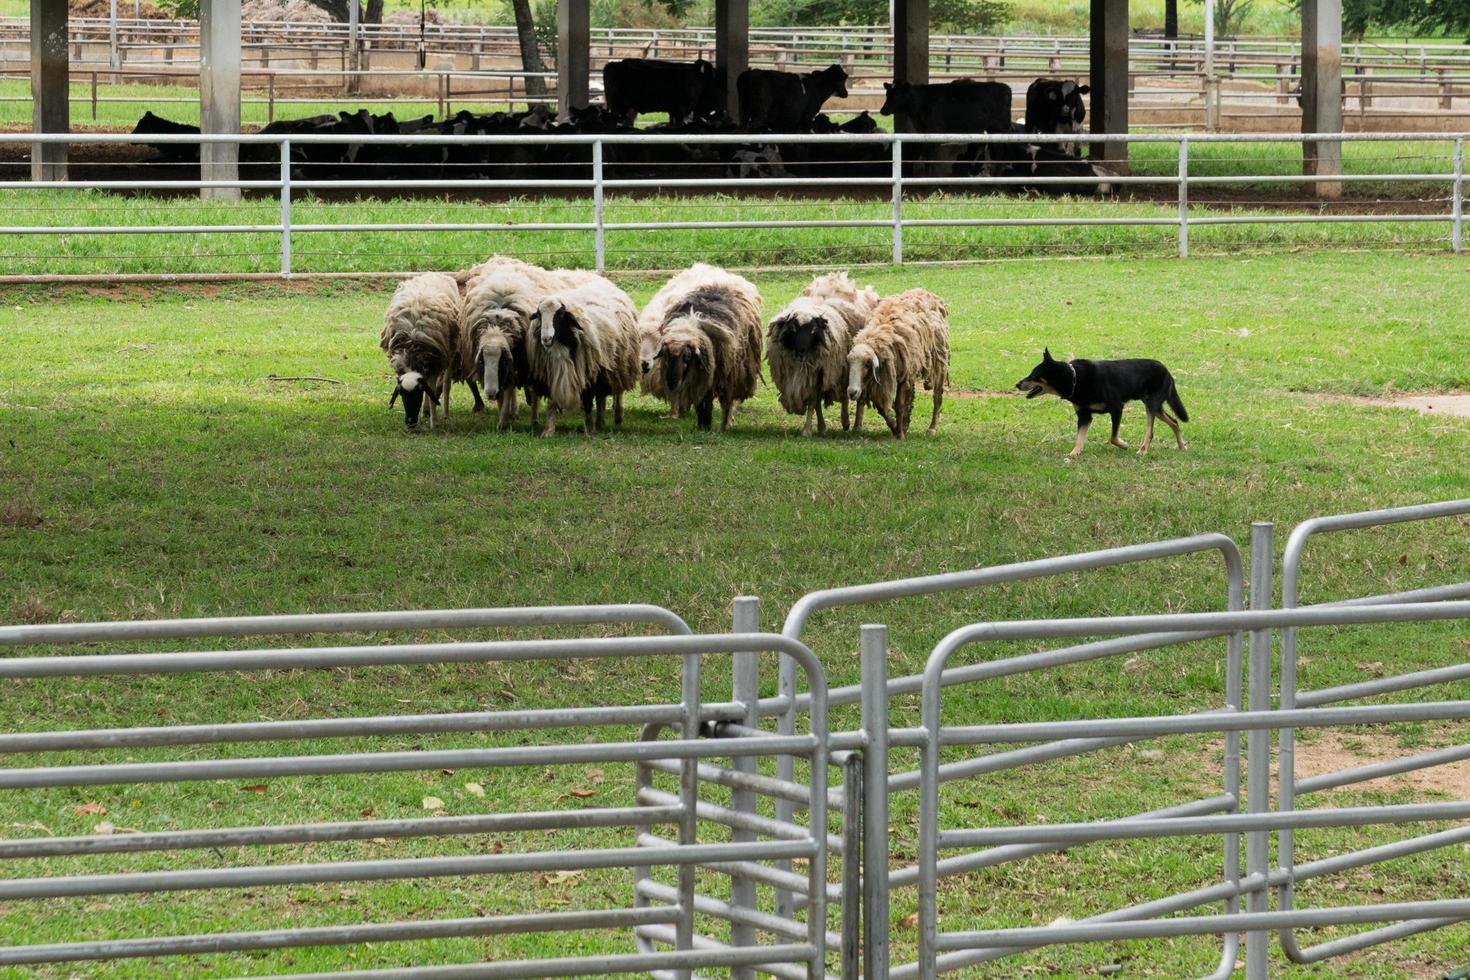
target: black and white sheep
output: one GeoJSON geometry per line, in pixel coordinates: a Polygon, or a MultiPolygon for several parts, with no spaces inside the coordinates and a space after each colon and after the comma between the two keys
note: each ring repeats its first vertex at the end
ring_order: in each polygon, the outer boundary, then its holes
{"type": "Polygon", "coordinates": [[[853,338],[866,324],[879,298],[871,286],[859,288],[844,271],[817,277],[769,322],[766,338],[766,356],[782,407],[790,414],[806,415],[801,434],[810,436],[814,417],[818,433],[826,431],[823,406],[841,402],[841,419],[844,430],[849,427],[849,405],[845,379],[848,352],[853,338]]]}
{"type": "Polygon", "coordinates": [[[673,304],[699,286],[715,268],[705,263],[698,263],[676,274],[653,296],[640,313],[637,321],[638,339],[638,352],[641,375],[640,390],[645,394],[666,401],[670,400],[661,375],[654,371],[654,360],[659,348],[670,308],[673,304]]]}
{"type": "Polygon", "coordinates": [[[449,388],[454,381],[468,378],[477,406],[482,402],[472,376],[468,374],[469,359],[461,324],[462,301],[455,279],[448,274],[432,272],[416,276],[401,283],[390,301],[380,338],[380,346],[387,355],[396,378],[389,406],[401,397],[408,427],[417,426],[426,396],[431,406],[427,415],[431,427],[437,408],[442,416],[448,415],[449,388]]]}
{"type": "Polygon", "coordinates": [[[933,390],[933,412],[928,432],[936,433],[948,372],[949,354],[947,308],[943,300],[926,290],[915,289],[881,300],[874,309],[871,323],[856,335],[848,355],[847,397],[874,406],[898,440],[907,436],[917,384],[933,390]]]}
{"type": "Polygon", "coordinates": [[[549,404],[543,436],[554,434],[557,413],[583,407],[585,431],[590,435],[602,426],[607,396],[614,399],[614,424],[622,424],[622,394],[637,386],[639,379],[638,348],[635,307],[629,297],[605,278],[594,276],[590,281],[558,290],[543,299],[531,319],[525,349],[533,393],[547,395],[549,404]]]}
{"type": "Polygon", "coordinates": [[[718,399],[722,410],[721,431],[728,430],[735,405],[754,395],[761,371],[761,298],[754,284],[739,276],[711,266],[697,266],[681,277],[683,291],[670,297],[665,309],[648,387],[668,401],[676,417],[691,407],[696,411],[698,429],[712,429],[713,404],[718,399]]]}
{"type": "Polygon", "coordinates": [[[516,388],[525,388],[531,407],[533,429],[536,423],[537,403],[527,360],[526,341],[531,319],[543,298],[558,290],[595,278],[595,274],[563,270],[549,270],[513,259],[498,256],[457,276],[465,293],[463,323],[475,375],[483,384],[486,397],[498,401],[498,428],[503,431],[510,427],[517,410],[516,388]]]}

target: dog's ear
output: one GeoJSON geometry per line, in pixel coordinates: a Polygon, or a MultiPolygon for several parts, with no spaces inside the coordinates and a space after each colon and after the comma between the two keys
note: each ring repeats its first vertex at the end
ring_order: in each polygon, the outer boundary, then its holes
{"type": "Polygon", "coordinates": [[[1045,363],[1052,363],[1054,359],[1053,358],[1049,351],[1049,348],[1044,348],[1043,361],[1045,363]]]}

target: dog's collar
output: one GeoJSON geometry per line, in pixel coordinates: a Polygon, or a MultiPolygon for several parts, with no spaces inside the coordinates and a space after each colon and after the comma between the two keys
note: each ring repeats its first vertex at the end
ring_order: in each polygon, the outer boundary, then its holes
{"type": "Polygon", "coordinates": [[[1068,397],[1075,396],[1077,384],[1077,373],[1075,367],[1071,361],[1064,362],[1071,372],[1072,376],[1072,387],[1068,394],[1068,397]]]}

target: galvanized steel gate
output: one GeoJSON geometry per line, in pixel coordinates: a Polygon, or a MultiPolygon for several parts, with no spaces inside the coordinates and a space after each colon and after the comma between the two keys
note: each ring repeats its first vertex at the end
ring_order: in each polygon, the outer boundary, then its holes
{"type": "Polygon", "coordinates": [[[0,628],[0,647],[436,629],[652,625],[665,636],[29,656],[0,659],[0,678],[19,679],[591,658],[678,657],[682,696],[669,703],[0,734],[0,753],[11,756],[438,733],[543,732],[637,724],[640,739],[573,742],[544,736],[533,745],[412,752],[372,751],[92,764],[73,760],[0,770],[0,790],[235,778],[298,777],[462,767],[554,766],[592,762],[634,763],[637,772],[635,805],[473,816],[315,823],[0,841],[0,867],[54,858],[336,842],[590,828],[627,828],[631,847],[252,865],[245,850],[222,866],[0,878],[0,900],[621,867],[633,869],[629,907],[454,919],[4,946],[0,966],[534,932],[627,928],[637,941],[634,953],[393,970],[393,976],[517,977],[644,972],[676,978],[713,968],[743,977],[924,977],[1047,945],[1186,935],[1222,936],[1216,977],[1230,976],[1240,959],[1250,980],[1267,976],[1269,934],[1277,931],[1283,955],[1302,964],[1470,919],[1470,897],[1435,896],[1409,903],[1295,909],[1295,883],[1470,841],[1470,830],[1457,828],[1297,864],[1293,832],[1299,828],[1465,820],[1470,801],[1297,810],[1298,797],[1470,757],[1464,744],[1299,779],[1294,764],[1295,729],[1470,718],[1470,700],[1341,706],[1343,702],[1470,678],[1470,665],[1460,664],[1318,690],[1297,690],[1298,631],[1315,627],[1470,619],[1470,582],[1298,607],[1304,548],[1317,534],[1470,514],[1470,500],[1309,520],[1292,531],[1283,560],[1281,608],[1273,605],[1271,526],[1253,527],[1249,611],[1243,557],[1231,537],[1215,534],[809,594],[792,607],[780,635],[760,633],[758,600],[736,599],[731,634],[693,636],[675,613],[645,605],[314,615],[0,628]],[[956,628],[935,647],[922,674],[889,679],[886,627],[862,627],[860,684],[828,690],[821,665],[801,637],[817,611],[1216,552],[1226,572],[1220,612],[980,623],[956,628]],[[1222,838],[1220,882],[1053,926],[942,931],[938,880],[1094,842],[1193,835],[1222,838]],[[1086,823],[941,828],[940,787],[1168,734],[1216,734],[1223,740],[1221,792],[1118,819],[1086,823]],[[1018,675],[1223,639],[1221,704],[1192,715],[946,725],[943,690],[1018,675]],[[918,861],[901,867],[889,863],[889,808],[898,793],[919,792],[918,861]],[[917,958],[890,966],[891,895],[917,888],[917,958]],[[955,653],[976,643],[1060,638],[1079,643],[951,668],[955,653]],[[700,699],[703,655],[731,658],[731,699],[713,704],[700,699]],[[1295,929],[1361,922],[1387,925],[1301,949],[1295,929]],[[921,694],[920,726],[890,727],[890,699],[921,694]],[[780,654],[777,694],[760,698],[759,655],[780,654]],[[861,705],[859,728],[829,732],[828,707],[861,705]],[[890,748],[919,750],[919,768],[890,773],[890,748]],[[1281,631],[1279,706],[1272,706],[1271,642],[1281,631]],[[1271,731],[1281,749],[1276,811],[1271,811],[1271,731]],[[990,753],[942,762],[943,750],[992,745],[990,753]],[[1241,732],[1246,734],[1247,791],[1242,795],[1241,732]],[[1215,914],[1174,914],[1218,904],[1215,914]],[[1278,862],[1270,867],[1271,834],[1276,833],[1278,862]]]}

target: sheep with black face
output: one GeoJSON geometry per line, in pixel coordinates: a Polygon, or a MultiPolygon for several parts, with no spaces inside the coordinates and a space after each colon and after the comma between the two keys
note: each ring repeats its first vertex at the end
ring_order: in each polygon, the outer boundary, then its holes
{"type": "Polygon", "coordinates": [[[803,292],[770,320],[766,336],[766,356],[782,407],[790,414],[805,414],[802,435],[811,435],[814,418],[818,433],[826,432],[823,406],[841,402],[843,429],[849,428],[849,403],[844,380],[847,356],[853,336],[865,325],[878,298],[871,286],[859,289],[844,271],[816,277],[803,292]]]}
{"type": "Polygon", "coordinates": [[[665,314],[651,374],[657,379],[649,386],[661,391],[676,416],[694,407],[699,429],[712,429],[713,404],[718,399],[722,410],[721,431],[728,430],[735,405],[753,396],[760,377],[761,349],[760,295],[752,283],[736,275],[706,265],[699,276],[685,280],[696,287],[677,297],[665,314]]]}
{"type": "Polygon", "coordinates": [[[557,413],[583,407],[585,431],[590,435],[602,426],[607,396],[614,399],[614,424],[622,425],[622,394],[637,386],[639,377],[636,311],[628,295],[605,279],[596,277],[582,284],[556,291],[542,299],[530,322],[525,344],[528,371],[534,391],[546,394],[549,402],[543,437],[554,434],[557,413]]]}
{"type": "MultiPolygon", "coordinates": [[[[432,428],[436,411],[447,417],[449,388],[453,381],[465,379],[470,359],[461,326],[461,298],[455,279],[450,275],[435,272],[418,275],[401,283],[390,301],[380,338],[380,346],[387,355],[395,376],[395,384],[388,406],[402,398],[407,427],[416,427],[422,414],[426,414],[432,428]],[[422,412],[425,398],[431,403],[428,413],[422,412]]],[[[472,377],[469,382],[478,406],[480,397],[472,377]]]]}

